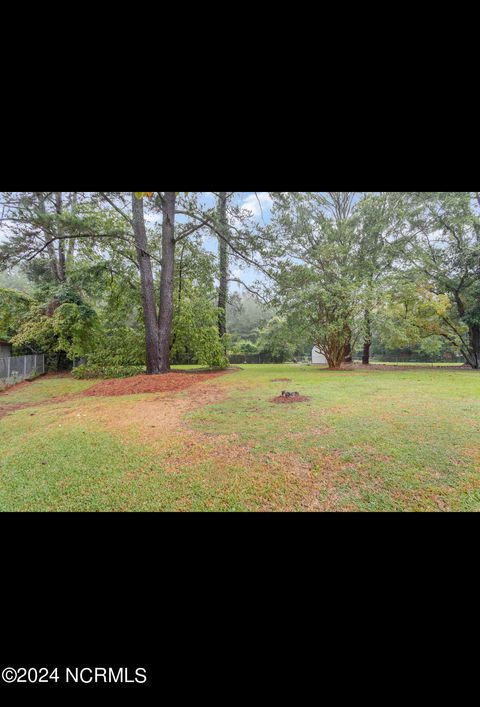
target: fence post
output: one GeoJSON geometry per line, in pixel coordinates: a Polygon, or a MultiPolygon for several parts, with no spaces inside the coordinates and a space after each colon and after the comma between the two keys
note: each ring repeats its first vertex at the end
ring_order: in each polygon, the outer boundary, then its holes
{"type": "Polygon", "coordinates": [[[24,356],[24,378],[26,378],[27,370],[27,356],[24,356]]]}
{"type": "Polygon", "coordinates": [[[7,381],[9,380],[10,376],[11,364],[11,360],[9,356],[7,359],[7,381]]]}

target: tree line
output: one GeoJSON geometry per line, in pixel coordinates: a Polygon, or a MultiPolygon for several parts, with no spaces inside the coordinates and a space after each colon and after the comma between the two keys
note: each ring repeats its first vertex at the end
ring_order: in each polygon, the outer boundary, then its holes
{"type": "Polygon", "coordinates": [[[134,192],[2,192],[1,201],[0,269],[21,274],[27,284],[22,291],[15,286],[0,289],[0,335],[9,336],[17,347],[27,351],[48,350],[65,359],[86,356],[92,361],[127,367],[145,366],[149,374],[167,373],[172,361],[189,351],[198,364],[225,367],[232,347],[227,320],[234,282],[268,307],[271,315],[262,335],[277,350],[312,343],[324,354],[331,369],[343,366],[361,346],[365,366],[369,364],[372,341],[376,337],[393,346],[447,343],[470,367],[480,368],[480,197],[478,192],[299,192],[269,193],[271,209],[267,219],[257,219],[242,206],[244,193],[134,192]],[[256,282],[242,281],[242,270],[256,271],[256,282]]]}
{"type": "Polygon", "coordinates": [[[294,327],[302,326],[333,369],[352,359],[351,352],[360,342],[363,348],[363,363],[369,365],[371,341],[375,335],[395,346],[415,345],[428,340],[438,346],[444,341],[462,356],[466,364],[477,370],[480,366],[480,194],[476,192],[400,192],[372,193],[350,192],[275,193],[272,220],[268,229],[272,245],[271,264],[277,284],[275,302],[294,327]]]}

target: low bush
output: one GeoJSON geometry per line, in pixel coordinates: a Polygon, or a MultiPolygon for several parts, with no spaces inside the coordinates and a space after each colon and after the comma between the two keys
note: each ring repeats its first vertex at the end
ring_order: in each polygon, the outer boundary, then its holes
{"type": "Polygon", "coordinates": [[[106,330],[97,340],[95,346],[88,354],[88,366],[95,369],[105,366],[107,361],[110,367],[117,368],[140,366],[145,366],[146,362],[145,353],[145,342],[143,333],[126,327],[116,327],[118,328],[106,330]]]}
{"type": "Polygon", "coordinates": [[[89,364],[79,366],[72,371],[72,374],[77,380],[104,378],[125,378],[145,373],[145,366],[127,366],[95,365],[89,364]]]}

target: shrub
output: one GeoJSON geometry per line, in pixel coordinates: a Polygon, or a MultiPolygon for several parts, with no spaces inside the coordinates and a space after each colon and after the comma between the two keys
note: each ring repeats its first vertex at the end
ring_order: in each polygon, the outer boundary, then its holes
{"type": "Polygon", "coordinates": [[[118,328],[106,330],[103,335],[98,337],[94,347],[88,354],[88,365],[94,368],[103,367],[107,360],[110,367],[120,367],[145,366],[145,339],[142,331],[136,331],[126,327],[116,327],[118,328]]]}
{"type": "Polygon", "coordinates": [[[126,378],[145,373],[145,366],[129,366],[93,365],[80,365],[72,371],[72,374],[77,380],[104,378],[126,378]]]}

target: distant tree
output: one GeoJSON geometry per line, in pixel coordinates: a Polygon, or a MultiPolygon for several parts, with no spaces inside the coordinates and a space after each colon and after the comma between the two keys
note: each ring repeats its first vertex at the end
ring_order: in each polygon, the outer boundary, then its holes
{"type": "Polygon", "coordinates": [[[254,355],[259,353],[259,349],[256,343],[248,340],[240,339],[235,342],[232,346],[230,351],[234,354],[245,354],[254,355]]]}
{"type": "Polygon", "coordinates": [[[283,317],[275,316],[268,322],[264,328],[260,330],[257,346],[260,352],[266,354],[274,361],[279,363],[292,360],[296,349],[296,344],[292,339],[288,323],[283,317]]]}
{"type": "Polygon", "coordinates": [[[234,342],[240,339],[256,341],[258,337],[258,332],[268,321],[275,313],[273,308],[268,306],[249,293],[245,293],[231,298],[228,307],[229,333],[234,342]]]}

